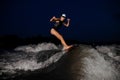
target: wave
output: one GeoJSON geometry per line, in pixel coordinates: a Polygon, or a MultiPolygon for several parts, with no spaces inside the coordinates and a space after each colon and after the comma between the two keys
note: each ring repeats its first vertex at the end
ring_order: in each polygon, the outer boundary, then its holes
{"type": "MultiPolygon", "coordinates": [[[[78,45],[68,52],[60,50],[62,49],[62,46],[60,45],[56,45],[52,43],[41,43],[36,45],[34,44],[27,45],[23,46],[20,46],[11,51],[7,51],[5,50],[0,52],[0,77],[3,79],[13,79],[17,76],[28,74],[30,73],[33,74],[36,72],[43,74],[42,70],[46,70],[46,73],[51,75],[50,76],[45,76],[45,78],[45,79],[42,80],[49,80],[48,79],[51,78],[51,80],[92,80],[120,80],[120,46],[118,45],[110,45],[96,46],[92,47],[91,45],[87,45],[79,44],[78,45]],[[60,62],[60,65],[56,65],[59,64],[60,62]],[[49,78],[47,79],[46,78],[47,77],[49,78]],[[64,54],[67,53],[69,54],[64,54]],[[52,65],[52,69],[51,67],[52,65]]],[[[44,78],[42,77],[44,76],[40,77],[38,78],[40,79],[44,78]]]]}
{"type": "Polygon", "coordinates": [[[61,46],[57,46],[52,43],[40,43],[42,44],[35,45],[31,45],[21,46],[16,48],[12,51],[3,51],[5,52],[1,54],[0,57],[0,66],[1,70],[0,71],[0,75],[3,77],[4,74],[9,75],[6,77],[10,77],[11,75],[15,76],[19,76],[17,75],[19,72],[19,75],[23,74],[19,71],[34,71],[36,70],[45,68],[56,62],[64,55],[65,51],[62,51],[60,47],[61,46]]]}
{"type": "MultiPolygon", "coordinates": [[[[69,55],[67,55],[68,58],[67,59],[63,65],[60,67],[65,67],[64,69],[60,70],[59,70],[60,68],[55,72],[59,72],[60,75],[58,77],[61,75],[63,75],[60,77],[64,77],[64,80],[120,80],[120,75],[119,77],[120,73],[120,46],[118,45],[109,45],[97,46],[85,45],[80,44],[79,47],[77,47],[71,51],[69,55]],[[64,65],[66,66],[63,66],[64,65]],[[66,74],[63,74],[64,73],[66,74]]],[[[54,74],[55,76],[57,75],[55,74],[54,74]]],[[[54,77],[53,75],[52,77],[54,77]]],[[[55,80],[57,80],[56,78],[55,80]]]]}
{"type": "Polygon", "coordinates": [[[84,71],[86,75],[85,76],[85,80],[118,80],[120,79],[119,74],[120,76],[120,72],[117,70],[120,70],[120,65],[119,67],[120,61],[120,59],[116,58],[115,51],[114,52],[115,47],[111,46],[113,47],[108,46],[110,47],[106,46],[97,46],[96,49],[89,49],[88,51],[90,55],[89,56],[89,57],[82,59],[84,60],[84,64],[85,68],[84,71]]]}

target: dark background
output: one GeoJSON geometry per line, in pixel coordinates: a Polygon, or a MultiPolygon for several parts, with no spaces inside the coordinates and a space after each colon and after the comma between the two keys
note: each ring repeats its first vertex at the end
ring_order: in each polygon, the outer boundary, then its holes
{"type": "Polygon", "coordinates": [[[66,39],[72,39],[80,41],[84,41],[88,42],[90,41],[95,42],[93,41],[112,42],[119,42],[120,40],[120,0],[1,0],[0,3],[0,35],[16,35],[20,37],[29,37],[41,35],[47,37],[51,37],[50,32],[49,34],[50,28],[54,25],[48,21],[53,16],[60,17],[62,13],[64,13],[68,16],[67,17],[71,19],[71,23],[68,29],[63,27],[60,31],[60,32],[65,38],[66,39]]]}

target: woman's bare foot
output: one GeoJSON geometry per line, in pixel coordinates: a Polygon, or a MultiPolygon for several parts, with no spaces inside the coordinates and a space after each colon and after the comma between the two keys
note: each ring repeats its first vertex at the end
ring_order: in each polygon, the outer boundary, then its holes
{"type": "Polygon", "coordinates": [[[67,46],[63,48],[63,50],[67,50],[72,47],[74,46],[72,45],[68,46],[67,46]]]}

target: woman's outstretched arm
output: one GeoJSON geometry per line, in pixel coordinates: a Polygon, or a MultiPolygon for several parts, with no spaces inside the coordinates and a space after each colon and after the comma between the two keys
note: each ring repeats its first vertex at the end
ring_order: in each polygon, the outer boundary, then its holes
{"type": "Polygon", "coordinates": [[[54,15],[50,20],[50,22],[54,21],[58,21],[59,19],[60,18],[56,18],[54,15]]]}
{"type": "Polygon", "coordinates": [[[68,27],[70,24],[70,19],[67,19],[67,23],[63,23],[64,25],[64,26],[68,27]]]}

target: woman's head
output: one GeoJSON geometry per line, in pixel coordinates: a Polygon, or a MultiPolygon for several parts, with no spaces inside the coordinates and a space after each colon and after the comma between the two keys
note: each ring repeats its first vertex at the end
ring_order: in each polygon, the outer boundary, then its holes
{"type": "Polygon", "coordinates": [[[66,14],[62,14],[62,16],[60,18],[61,21],[64,21],[66,17],[66,14]]]}

